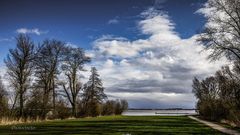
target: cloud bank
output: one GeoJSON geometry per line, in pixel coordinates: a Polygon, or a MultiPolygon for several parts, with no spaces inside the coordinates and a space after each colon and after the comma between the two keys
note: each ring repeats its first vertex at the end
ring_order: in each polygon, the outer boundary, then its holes
{"type": "Polygon", "coordinates": [[[186,39],[182,39],[174,30],[175,24],[170,20],[168,15],[151,8],[140,14],[143,18],[138,24],[140,31],[144,34],[149,35],[149,37],[145,39],[130,40],[126,38],[109,35],[105,35],[93,42],[94,49],[86,52],[93,58],[92,65],[97,67],[102,78],[107,93],[110,98],[122,98],[128,100],[131,108],[167,108],[172,107],[195,108],[195,99],[191,91],[192,80],[195,75],[202,78],[211,75],[228,61],[224,58],[215,62],[211,62],[206,58],[210,54],[210,50],[203,52],[204,46],[197,42],[196,39],[198,35],[194,35],[190,38],[186,39]]]}

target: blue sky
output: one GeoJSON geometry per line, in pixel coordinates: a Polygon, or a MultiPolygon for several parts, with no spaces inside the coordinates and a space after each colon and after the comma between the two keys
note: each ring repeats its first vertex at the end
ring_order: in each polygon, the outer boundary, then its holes
{"type": "Polygon", "coordinates": [[[14,46],[14,42],[13,38],[17,35],[16,30],[22,28],[32,29],[37,28],[45,33],[40,35],[30,34],[34,41],[38,42],[46,38],[55,38],[78,45],[85,49],[91,49],[93,41],[99,38],[103,35],[114,35],[124,37],[131,39],[143,38],[148,36],[140,33],[136,23],[143,18],[139,14],[151,6],[155,6],[165,12],[167,12],[171,19],[176,25],[175,29],[182,38],[189,38],[203,27],[204,23],[204,17],[194,12],[206,1],[204,0],[171,0],[167,1],[163,0],[158,1],[152,0],[127,0],[123,1],[111,0],[89,0],[85,1],[73,0],[60,0],[62,1],[54,0],[24,0],[20,1],[16,0],[2,0],[0,3],[0,34],[1,58],[5,57],[7,51],[10,47],[14,46]]]}
{"type": "MultiPolygon", "coordinates": [[[[196,11],[202,8],[206,0],[126,0],[122,1],[118,0],[60,0],[20,0],[0,0],[0,65],[4,68],[3,58],[6,57],[9,48],[15,47],[15,42],[14,37],[19,33],[25,33],[30,35],[33,40],[37,43],[47,38],[54,38],[85,49],[88,55],[92,57],[92,62],[84,66],[88,69],[92,66],[96,66],[102,78],[107,95],[110,99],[123,98],[128,100],[131,108],[168,108],[173,107],[194,108],[196,100],[191,91],[192,78],[196,76],[201,78],[211,75],[223,65],[227,61],[221,60],[213,63],[206,59],[209,54],[207,51],[202,52],[204,46],[196,41],[199,32],[204,27],[206,20],[203,15],[196,11]]],[[[89,71],[82,75],[88,77],[89,71]]],[[[4,74],[4,69],[0,73],[4,74]]]]}

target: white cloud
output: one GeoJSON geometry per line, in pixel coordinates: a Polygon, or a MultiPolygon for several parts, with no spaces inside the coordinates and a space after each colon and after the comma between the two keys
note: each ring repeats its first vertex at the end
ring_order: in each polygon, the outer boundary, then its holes
{"type": "Polygon", "coordinates": [[[9,91],[10,86],[10,82],[8,81],[9,79],[7,75],[7,67],[4,65],[0,65],[0,76],[1,80],[5,87],[5,88],[9,88],[7,90],[9,91]]]}
{"type": "Polygon", "coordinates": [[[79,45],[71,43],[72,42],[67,42],[66,45],[67,46],[75,48],[78,48],[79,46],[79,45]]]}
{"type": "Polygon", "coordinates": [[[9,42],[13,41],[14,38],[12,37],[10,38],[0,38],[0,42],[9,42]]]}
{"type": "Polygon", "coordinates": [[[119,22],[120,21],[116,18],[112,19],[111,18],[108,22],[108,24],[118,24],[119,22]]]}
{"type": "Polygon", "coordinates": [[[207,58],[211,51],[202,51],[205,47],[197,42],[196,39],[198,35],[195,35],[188,39],[181,39],[179,35],[174,30],[174,24],[166,14],[150,9],[141,14],[145,18],[139,22],[139,27],[143,34],[148,34],[150,38],[142,39],[138,39],[132,41],[122,37],[104,36],[94,42],[94,48],[91,52],[93,59],[92,65],[96,66],[99,70],[108,94],[109,95],[115,98],[124,98],[128,99],[130,103],[130,107],[142,107],[144,104],[153,107],[155,103],[155,107],[163,107],[169,104],[170,106],[192,108],[194,107],[195,99],[191,91],[192,80],[194,76],[205,77],[212,74],[222,66],[228,61],[224,58],[219,61],[210,63],[210,62],[207,58]],[[139,101],[141,100],[147,101],[144,103],[139,101]]]}
{"type": "Polygon", "coordinates": [[[48,31],[44,31],[40,30],[37,28],[30,29],[24,28],[20,28],[16,30],[17,33],[26,34],[33,34],[40,35],[48,33],[48,31]]]}

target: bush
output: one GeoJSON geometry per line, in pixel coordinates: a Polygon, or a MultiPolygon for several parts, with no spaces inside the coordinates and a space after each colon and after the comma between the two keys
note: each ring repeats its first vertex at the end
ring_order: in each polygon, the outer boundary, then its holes
{"type": "Polygon", "coordinates": [[[203,101],[199,103],[198,104],[199,113],[203,118],[214,121],[219,121],[223,119],[226,119],[229,114],[228,108],[221,103],[221,102],[217,100],[216,101],[212,101],[208,100],[210,101],[203,101]]]}
{"type": "Polygon", "coordinates": [[[43,102],[42,104],[42,94],[41,92],[37,90],[33,90],[29,100],[28,99],[25,106],[26,114],[24,114],[28,117],[30,117],[32,119],[36,119],[42,115],[42,110],[41,110],[43,102]]]}
{"type": "Polygon", "coordinates": [[[4,117],[8,114],[9,110],[8,105],[7,93],[1,79],[1,76],[0,79],[0,118],[4,117]]]}
{"type": "Polygon", "coordinates": [[[109,101],[105,101],[107,102],[103,104],[102,107],[102,113],[100,114],[105,115],[114,115],[115,113],[115,101],[113,100],[107,100],[109,101]]]}
{"type": "Polygon", "coordinates": [[[70,117],[71,115],[71,110],[68,106],[67,108],[67,105],[64,100],[60,100],[56,102],[56,111],[55,109],[56,117],[55,115],[56,118],[65,119],[70,117]]]}
{"type": "Polygon", "coordinates": [[[109,100],[105,103],[101,106],[103,106],[102,109],[102,115],[121,115],[123,111],[127,109],[128,108],[128,104],[126,100],[121,100],[117,99],[119,100],[109,100]]]}
{"type": "Polygon", "coordinates": [[[95,101],[92,101],[88,103],[87,104],[85,108],[86,109],[85,112],[85,116],[89,116],[94,117],[99,116],[101,112],[101,108],[99,103],[95,101]]]}
{"type": "Polygon", "coordinates": [[[7,98],[1,97],[0,95],[0,118],[7,116],[9,111],[7,98]]]}

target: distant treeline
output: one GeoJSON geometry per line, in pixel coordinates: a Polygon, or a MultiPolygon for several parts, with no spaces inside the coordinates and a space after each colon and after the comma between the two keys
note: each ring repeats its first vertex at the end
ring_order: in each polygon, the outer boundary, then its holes
{"type": "Polygon", "coordinates": [[[10,49],[7,57],[4,61],[7,68],[6,80],[10,86],[6,88],[0,79],[0,118],[5,117],[26,119],[27,118],[36,119],[38,118],[43,119],[50,118],[54,119],[58,118],[77,117],[120,114],[129,107],[126,100],[107,100],[107,96],[104,92],[104,88],[101,80],[96,68],[92,67],[88,82],[84,84],[80,81],[82,77],[80,73],[85,71],[84,64],[90,61],[90,58],[86,56],[84,50],[81,48],[72,47],[59,40],[51,40],[47,39],[37,45],[36,46],[29,36],[20,33],[16,39],[17,43],[15,49],[10,49]],[[11,105],[7,104],[10,102],[13,103],[11,105]]]}
{"type": "Polygon", "coordinates": [[[193,92],[198,100],[196,107],[199,111],[200,117],[207,119],[220,121],[224,120],[226,122],[236,126],[240,126],[240,0],[208,0],[203,10],[206,18],[207,18],[207,23],[204,30],[200,35],[199,41],[205,44],[207,50],[212,53],[208,56],[213,61],[223,57],[227,58],[232,64],[229,66],[224,66],[221,70],[217,71],[214,75],[201,80],[197,78],[193,79],[193,92]]]}

